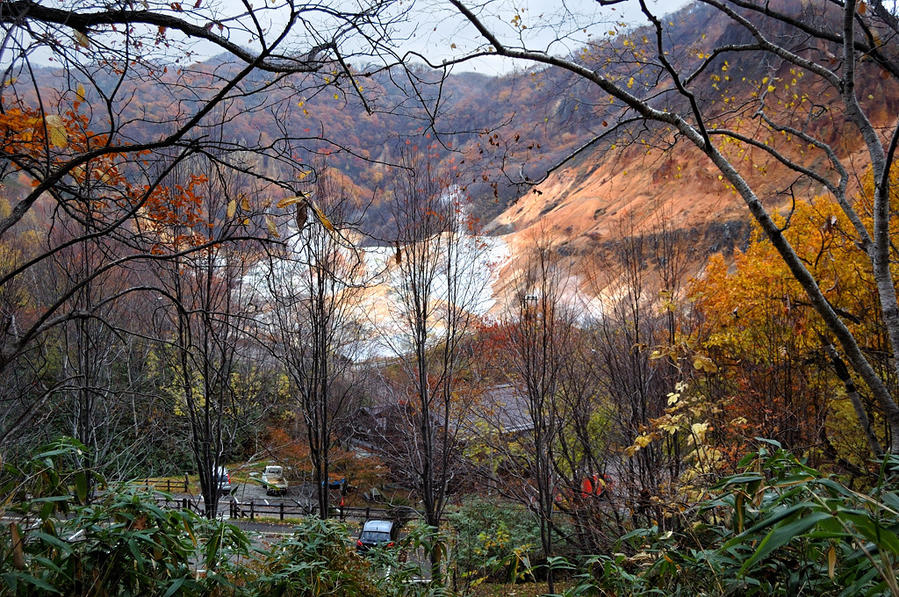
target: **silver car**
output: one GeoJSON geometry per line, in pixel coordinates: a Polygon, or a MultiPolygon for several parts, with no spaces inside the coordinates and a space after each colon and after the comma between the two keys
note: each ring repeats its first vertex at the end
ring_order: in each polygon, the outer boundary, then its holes
{"type": "Polygon", "coordinates": [[[225,467],[217,467],[213,475],[213,483],[217,488],[218,492],[221,494],[230,494],[232,490],[232,486],[230,480],[230,475],[228,471],[225,467]]]}

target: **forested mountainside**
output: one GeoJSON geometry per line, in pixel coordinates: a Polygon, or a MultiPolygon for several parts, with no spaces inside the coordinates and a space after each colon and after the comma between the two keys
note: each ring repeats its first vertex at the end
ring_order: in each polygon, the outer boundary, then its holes
{"type": "MultiPolygon", "coordinates": [[[[273,83],[270,92],[234,100],[225,112],[208,118],[209,132],[246,144],[289,136],[304,159],[343,172],[343,184],[354,190],[367,208],[362,225],[374,238],[364,242],[390,241],[392,234],[389,194],[385,193],[385,177],[410,148],[429,146],[446,179],[469,193],[473,211],[492,234],[514,233],[509,240],[539,228],[572,253],[590,253],[632,229],[631,221],[646,229],[662,218],[698,242],[703,252],[714,252],[746,237],[744,206],[699,152],[678,143],[664,131],[655,131],[656,142],[631,142],[639,133],[625,125],[614,129],[624,110],[587,82],[559,69],[531,68],[498,77],[455,71],[444,78],[424,69],[392,69],[357,78],[355,90],[345,80],[323,90],[310,75],[309,94],[295,104],[284,101],[297,87],[280,88],[273,83]],[[554,171],[542,185],[531,185],[578,148],[605,135],[554,171]]],[[[692,83],[697,100],[704,108],[719,105],[722,120],[751,135],[758,123],[742,109],[740,99],[766,91],[770,81],[793,82],[775,96],[780,110],[793,110],[793,97],[805,97],[819,105],[817,128],[847,156],[861,147],[861,138],[841,135],[841,115],[834,99],[795,79],[788,67],[754,60],[744,52],[737,63],[722,57],[692,83]]],[[[709,48],[746,42],[747,33],[708,7],[692,4],[667,18],[675,25],[666,31],[669,60],[680,68],[691,64],[709,48]]],[[[214,59],[190,66],[168,65],[162,78],[172,85],[135,86],[129,111],[176,118],[169,92],[182,87],[212,88],[233,65],[214,59]]],[[[584,65],[609,72],[634,86],[652,89],[653,82],[627,62],[616,60],[615,53],[646,43],[648,29],[610,28],[614,44],[580,48],[578,58],[584,65]]],[[[789,204],[793,199],[811,195],[820,190],[794,180],[770,157],[747,151],[743,172],[770,205],[789,204]]],[[[859,86],[877,107],[873,115],[885,122],[899,111],[899,95],[894,84],[873,68],[860,73],[859,86]]],[[[790,0],[777,3],[794,11],[799,19],[812,7],[790,0]]],[[[256,166],[276,179],[280,174],[277,163],[264,159],[256,166]]],[[[58,72],[48,68],[42,76],[49,86],[61,87],[58,72]]],[[[139,122],[122,130],[138,140],[147,134],[139,122]]],[[[768,34],[776,39],[784,24],[772,24],[768,34]]],[[[802,50],[813,54],[825,50],[811,46],[802,50]]],[[[271,75],[253,74],[255,84],[271,75]]]]}
{"type": "Polygon", "coordinates": [[[645,16],[646,30],[610,22],[623,0],[556,3],[535,19],[526,3],[400,0],[223,2],[4,0],[0,5],[0,139],[0,514],[9,525],[0,535],[0,594],[388,595],[899,595],[899,171],[899,10],[886,0],[699,0],[674,14],[660,13],[670,2],[633,0],[624,9],[645,16]],[[449,59],[458,69],[484,57],[526,61],[527,68],[498,78],[423,67],[396,26],[433,27],[438,12],[456,36],[449,59]],[[206,43],[223,53],[201,62],[193,52],[206,43]]]}

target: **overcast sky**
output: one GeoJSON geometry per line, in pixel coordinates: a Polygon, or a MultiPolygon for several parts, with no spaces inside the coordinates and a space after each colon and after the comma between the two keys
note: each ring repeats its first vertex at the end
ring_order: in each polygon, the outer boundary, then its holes
{"type": "MultiPolygon", "coordinates": [[[[591,0],[566,1],[552,0],[493,0],[489,2],[469,2],[470,7],[479,6],[478,12],[504,42],[511,45],[522,45],[521,39],[529,49],[543,50],[556,55],[568,54],[598,35],[605,35],[619,23],[646,24],[637,1],[632,0],[606,8],[591,0]],[[512,19],[519,14],[522,29],[513,25],[512,19]]],[[[474,30],[447,2],[439,0],[416,0],[410,15],[410,35],[402,43],[404,49],[412,49],[425,55],[434,63],[484,45],[482,39],[476,37],[474,30]]],[[[496,57],[480,59],[459,69],[499,75],[515,68],[514,61],[496,57]]],[[[650,0],[646,3],[655,13],[666,14],[672,12],[687,4],[687,0],[650,0]]]]}
{"type": "MultiPolygon", "coordinates": [[[[622,30],[618,23],[645,24],[637,0],[628,0],[610,7],[604,7],[594,0],[469,0],[467,4],[509,45],[521,46],[522,42],[530,49],[547,51],[557,55],[566,55],[597,36],[605,36],[610,29],[622,30]],[[521,18],[513,24],[516,15],[521,18]]],[[[445,0],[396,0],[388,13],[393,16],[402,15],[401,21],[394,29],[394,50],[401,54],[410,50],[425,55],[433,64],[485,46],[471,25],[445,0]]],[[[497,57],[484,57],[456,67],[456,71],[472,71],[495,75],[509,72],[516,67],[514,61],[497,57]]],[[[687,0],[648,0],[649,9],[660,14],[667,14],[687,4],[687,0]]],[[[264,22],[277,22],[277,12],[266,11],[275,4],[268,0],[252,0],[260,9],[255,15],[264,22]]],[[[321,0],[324,5],[344,7],[348,10],[356,8],[367,0],[321,0]]],[[[223,12],[234,14],[244,10],[240,0],[218,0],[223,12]]],[[[199,60],[215,52],[215,48],[200,44],[196,47],[199,60]]],[[[236,34],[231,39],[240,39],[236,34]]]]}
{"type": "MultiPolygon", "coordinates": [[[[467,4],[509,46],[523,46],[557,55],[567,55],[591,39],[605,35],[611,30],[622,31],[618,23],[644,24],[637,0],[628,0],[611,7],[603,7],[593,0],[468,0],[467,4]]],[[[394,51],[401,55],[409,50],[419,53],[435,64],[485,46],[472,27],[446,0],[396,0],[388,10],[388,16],[401,17],[394,29],[394,51]]],[[[196,14],[191,8],[196,0],[182,0],[186,12],[179,15],[202,26],[211,18],[224,20],[247,11],[241,0],[199,0],[196,14]]],[[[497,57],[483,57],[455,67],[456,72],[472,71],[493,75],[510,72],[517,66],[514,61],[497,57]]],[[[280,3],[276,0],[251,0],[255,16],[264,27],[283,26],[284,11],[277,8],[280,3]]],[[[220,48],[208,42],[195,42],[188,44],[194,53],[186,59],[190,62],[204,60],[220,52],[220,48]]],[[[688,0],[648,0],[649,8],[660,14],[669,13],[685,5],[688,0]]],[[[320,6],[327,6],[353,11],[370,0],[318,0],[320,6]]],[[[249,35],[232,28],[223,30],[232,41],[250,48],[254,46],[249,35]]],[[[162,43],[151,49],[158,58],[173,60],[184,55],[180,52],[176,55],[162,43]]],[[[296,51],[305,52],[310,45],[309,34],[303,41],[304,29],[296,26],[296,51]]],[[[31,57],[40,63],[46,63],[51,53],[40,50],[31,57]]],[[[146,0],[150,8],[169,7],[169,0],[146,0]]],[[[360,48],[349,47],[355,42],[349,41],[343,51],[350,53],[360,48]]],[[[315,29],[315,25],[305,24],[308,28],[315,29]]]]}

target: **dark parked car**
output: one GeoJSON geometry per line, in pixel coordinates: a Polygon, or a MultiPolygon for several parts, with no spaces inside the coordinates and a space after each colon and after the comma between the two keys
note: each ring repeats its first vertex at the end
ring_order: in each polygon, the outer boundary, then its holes
{"type": "Polygon", "coordinates": [[[379,546],[384,547],[392,547],[395,543],[397,536],[397,527],[392,521],[380,520],[369,520],[364,523],[362,531],[357,541],[357,550],[361,552],[367,551],[373,547],[379,546]]]}

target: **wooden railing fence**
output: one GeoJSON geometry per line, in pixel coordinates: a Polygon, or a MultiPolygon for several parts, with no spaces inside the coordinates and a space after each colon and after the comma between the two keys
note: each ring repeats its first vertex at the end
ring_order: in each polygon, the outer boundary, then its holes
{"type": "Polygon", "coordinates": [[[151,488],[168,493],[172,493],[173,491],[187,493],[189,492],[189,485],[188,480],[186,477],[182,480],[177,480],[173,481],[172,479],[159,480],[155,480],[147,478],[143,480],[142,486],[146,488],[151,488]]]}
{"type": "MultiPolygon", "coordinates": [[[[219,512],[226,508],[230,519],[268,520],[277,519],[280,523],[286,520],[318,515],[318,504],[305,504],[295,501],[291,503],[283,500],[272,503],[267,500],[251,500],[243,502],[233,499],[222,499],[219,504],[219,512]]],[[[330,516],[342,521],[361,522],[371,519],[383,519],[404,522],[421,517],[420,513],[411,508],[377,508],[376,507],[331,507],[330,516]]],[[[158,506],[169,509],[188,509],[201,515],[205,512],[202,496],[193,497],[174,497],[168,498],[159,495],[156,499],[158,506]]]]}
{"type": "MultiPolygon", "coordinates": [[[[297,502],[290,504],[283,501],[276,503],[261,502],[254,500],[243,502],[233,500],[228,502],[229,512],[229,517],[233,519],[246,518],[254,521],[258,518],[277,519],[281,521],[290,518],[298,518],[318,515],[318,504],[304,505],[297,502]]],[[[332,507],[329,515],[342,521],[363,521],[371,519],[383,519],[408,521],[420,517],[418,512],[410,508],[337,507],[332,507]]]]}

